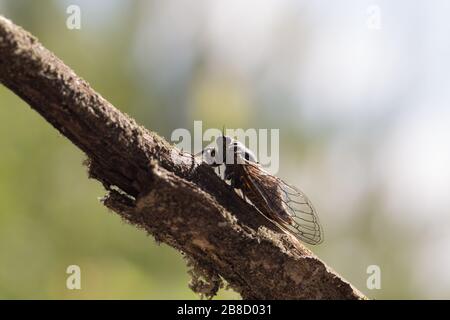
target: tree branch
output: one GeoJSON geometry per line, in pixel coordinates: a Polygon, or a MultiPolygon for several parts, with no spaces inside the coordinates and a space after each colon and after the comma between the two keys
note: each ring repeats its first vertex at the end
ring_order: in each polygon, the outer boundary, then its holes
{"type": "Polygon", "coordinates": [[[140,126],[132,119],[115,108],[97,93],[58,58],[39,43],[37,39],[10,21],[0,16],[0,81],[25,101],[88,156],[89,175],[101,182],[108,191],[103,201],[105,205],[131,223],[144,229],[158,240],[168,244],[184,253],[190,262],[194,279],[191,287],[196,291],[212,297],[221,285],[221,278],[225,279],[244,299],[365,299],[363,295],[328,267],[309,250],[292,237],[283,233],[249,204],[236,195],[207,165],[200,163],[189,154],[182,153],[156,134],[140,126]]]}

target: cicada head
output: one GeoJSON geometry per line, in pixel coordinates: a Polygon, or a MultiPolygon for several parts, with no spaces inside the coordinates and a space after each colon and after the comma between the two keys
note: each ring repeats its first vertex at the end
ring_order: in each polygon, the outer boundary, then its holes
{"type": "Polygon", "coordinates": [[[225,144],[226,164],[242,164],[246,161],[248,161],[256,163],[257,161],[256,157],[253,152],[249,149],[242,143],[229,137],[222,137],[225,144]]]}
{"type": "Polygon", "coordinates": [[[241,164],[247,161],[257,163],[256,157],[250,149],[246,148],[244,144],[228,136],[223,135],[216,138],[216,147],[212,147],[206,148],[201,152],[206,163],[210,165],[215,167],[219,166],[223,164],[241,164]]]}
{"type": "Polygon", "coordinates": [[[203,150],[202,151],[202,155],[203,159],[207,164],[212,166],[215,167],[219,166],[223,163],[220,156],[218,154],[217,148],[211,147],[210,148],[206,148],[203,150]]]}

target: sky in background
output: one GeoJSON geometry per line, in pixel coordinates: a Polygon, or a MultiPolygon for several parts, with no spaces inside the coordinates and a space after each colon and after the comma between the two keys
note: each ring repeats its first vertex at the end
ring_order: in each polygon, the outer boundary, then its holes
{"type": "MultiPolygon", "coordinates": [[[[238,0],[90,1],[43,1],[31,11],[25,1],[1,0],[0,12],[31,31],[118,107],[134,116],[139,122],[169,138],[172,131],[181,127],[192,129],[194,119],[212,127],[280,128],[281,168],[279,175],[305,191],[318,209],[325,231],[325,243],[313,250],[325,261],[372,298],[450,298],[450,167],[450,59],[449,1],[355,1],[238,0]],[[82,11],[82,30],[69,31],[64,27],[65,9],[70,4],[78,4],[82,11]],[[382,273],[382,290],[366,289],[366,267],[373,264],[379,265],[382,273]],[[112,56],[101,61],[107,51],[112,56]]],[[[69,148],[68,143],[63,141],[54,148],[69,148]]]]}

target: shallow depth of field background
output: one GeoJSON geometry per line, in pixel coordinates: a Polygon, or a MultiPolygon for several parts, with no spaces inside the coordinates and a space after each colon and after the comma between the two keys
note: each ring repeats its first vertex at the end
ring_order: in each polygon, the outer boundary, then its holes
{"type": "MultiPolygon", "coordinates": [[[[325,232],[325,242],[313,249],[321,258],[371,298],[450,298],[450,36],[450,1],[292,1],[268,0],[50,1],[0,0],[0,13],[30,31],[118,108],[168,139],[175,128],[193,128],[193,120],[202,120],[205,128],[280,128],[280,177],[303,189],[317,207],[325,232]],[[80,5],[82,30],[66,29],[66,7],[71,4],[80,5]],[[366,268],[374,264],[381,267],[382,289],[368,291],[366,268]],[[379,7],[380,29],[373,29],[373,4],[379,7]]],[[[187,287],[189,279],[182,256],[165,245],[158,246],[152,238],[126,224],[97,201],[105,193],[99,183],[88,179],[83,163],[84,155],[9,90],[0,85],[0,298],[136,298],[140,299],[197,298],[187,287]],[[80,265],[82,273],[82,290],[68,291],[65,286],[67,265],[80,265]]],[[[234,292],[222,290],[218,298],[239,298],[234,292]]]]}

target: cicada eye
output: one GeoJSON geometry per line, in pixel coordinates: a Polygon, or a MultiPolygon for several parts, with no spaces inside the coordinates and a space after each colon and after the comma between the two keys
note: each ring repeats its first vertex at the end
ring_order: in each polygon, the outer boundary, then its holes
{"type": "Polygon", "coordinates": [[[216,150],[214,148],[210,148],[209,150],[208,148],[204,154],[204,159],[207,164],[211,165],[215,165],[216,163],[216,150]]]}
{"type": "Polygon", "coordinates": [[[233,139],[231,137],[225,136],[224,139],[225,145],[228,146],[231,142],[232,144],[233,139]]]}

